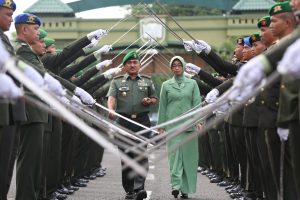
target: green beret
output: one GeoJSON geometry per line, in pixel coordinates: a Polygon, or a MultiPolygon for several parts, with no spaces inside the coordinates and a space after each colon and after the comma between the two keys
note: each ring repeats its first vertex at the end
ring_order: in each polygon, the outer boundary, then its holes
{"type": "Polygon", "coordinates": [[[257,26],[258,28],[265,27],[269,27],[270,23],[271,23],[270,16],[265,16],[263,17],[258,21],[257,26]]]}
{"type": "Polygon", "coordinates": [[[41,23],[41,19],[37,16],[33,14],[27,13],[23,13],[18,15],[17,15],[14,20],[15,21],[15,25],[18,24],[30,24],[35,25],[36,23],[39,27],[40,26],[42,22],[41,23]]]}
{"type": "Polygon", "coordinates": [[[254,33],[256,34],[252,34],[249,39],[250,44],[253,45],[253,43],[254,43],[261,40],[261,38],[260,33],[254,33]]]}
{"type": "Polygon", "coordinates": [[[128,60],[140,60],[140,55],[135,51],[137,50],[133,50],[129,52],[124,56],[123,60],[122,64],[123,63],[124,66],[125,64],[128,60]]]}
{"type": "Polygon", "coordinates": [[[47,36],[47,32],[43,29],[39,28],[41,29],[38,29],[39,33],[39,39],[42,39],[46,37],[47,36]]]}
{"type": "Polygon", "coordinates": [[[269,15],[272,16],[280,13],[287,12],[292,12],[292,7],[290,6],[290,2],[288,1],[283,2],[277,3],[272,6],[269,11],[269,15]]]}
{"type": "Polygon", "coordinates": [[[14,1],[12,0],[0,0],[0,7],[5,7],[10,9],[14,11],[16,10],[16,5],[14,1]]]}
{"type": "Polygon", "coordinates": [[[44,42],[46,46],[47,47],[53,45],[55,42],[55,40],[51,38],[44,38],[44,42]]]}

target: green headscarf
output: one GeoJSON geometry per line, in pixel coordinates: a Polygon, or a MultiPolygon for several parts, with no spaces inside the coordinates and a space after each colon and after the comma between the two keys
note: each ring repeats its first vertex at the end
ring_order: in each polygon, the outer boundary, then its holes
{"type": "Polygon", "coordinates": [[[184,59],[180,56],[175,56],[171,59],[170,63],[170,67],[172,67],[172,63],[176,60],[179,60],[182,64],[183,69],[183,73],[182,74],[177,76],[178,75],[174,75],[174,77],[177,83],[179,83],[179,84],[183,82],[185,78],[184,73],[186,67],[186,63],[184,59]]]}

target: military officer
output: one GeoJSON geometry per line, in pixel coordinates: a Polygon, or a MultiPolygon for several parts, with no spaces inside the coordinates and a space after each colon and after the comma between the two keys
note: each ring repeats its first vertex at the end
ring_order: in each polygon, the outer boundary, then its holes
{"type": "MultiPolygon", "coordinates": [[[[148,114],[150,110],[150,105],[153,105],[157,103],[157,98],[154,86],[150,77],[138,73],[141,66],[139,54],[134,50],[126,54],[123,59],[123,64],[126,74],[115,77],[111,83],[107,96],[108,100],[107,104],[110,111],[109,116],[112,120],[114,117],[114,111],[130,119],[149,127],[150,126],[150,122],[148,114]]],[[[132,178],[130,176],[132,169],[128,168],[122,169],[122,184],[126,194],[125,199],[133,199],[135,198],[141,200],[147,197],[147,194],[144,187],[146,177],[136,175],[132,178]]],[[[135,132],[140,131],[142,128],[123,119],[119,118],[117,123],[135,132]]],[[[148,157],[139,162],[148,169],[148,157]]],[[[132,152],[126,154],[133,159],[138,156],[132,152]]],[[[121,151],[126,150],[120,148],[121,151]]],[[[123,161],[121,166],[124,166],[123,161]]],[[[145,136],[149,135],[148,132],[145,136]]]]}
{"type": "MultiPolygon", "coordinates": [[[[0,199],[7,199],[7,195],[9,188],[12,176],[14,163],[17,151],[18,139],[18,135],[20,127],[20,122],[25,121],[26,117],[24,107],[19,99],[14,104],[6,103],[4,99],[1,99],[0,108],[0,114],[1,112],[0,121],[0,199]]],[[[16,8],[16,3],[12,0],[0,0],[0,37],[6,49],[11,55],[15,55],[14,49],[8,38],[4,33],[9,30],[12,22],[12,16],[16,8]]],[[[20,84],[15,81],[16,85],[20,84]]]]}

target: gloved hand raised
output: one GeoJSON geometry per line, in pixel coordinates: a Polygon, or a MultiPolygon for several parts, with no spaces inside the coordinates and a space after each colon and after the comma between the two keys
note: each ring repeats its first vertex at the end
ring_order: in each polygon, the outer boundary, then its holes
{"type": "Polygon", "coordinates": [[[189,73],[191,73],[198,74],[200,71],[202,69],[194,64],[190,63],[186,63],[186,71],[189,73]]]}
{"type": "Polygon", "coordinates": [[[59,81],[57,80],[47,73],[45,73],[44,78],[45,84],[50,92],[51,92],[58,96],[64,96],[66,93],[59,81]]]}
{"type": "Polygon", "coordinates": [[[89,105],[93,105],[95,102],[95,101],[91,95],[87,92],[81,88],[79,87],[78,87],[74,90],[74,94],[80,98],[82,102],[89,105]]]}
{"type": "Polygon", "coordinates": [[[188,78],[192,78],[193,76],[193,75],[188,73],[184,71],[184,76],[188,78]]]}
{"type": "Polygon", "coordinates": [[[112,64],[112,60],[105,60],[99,63],[95,66],[97,70],[102,71],[103,69],[104,68],[110,66],[112,64]]]}
{"type": "Polygon", "coordinates": [[[117,67],[118,68],[112,68],[104,72],[103,74],[106,79],[111,79],[114,75],[119,73],[122,69],[117,67]]]}
{"type": "Polygon", "coordinates": [[[70,100],[71,104],[72,105],[77,107],[78,105],[82,105],[82,103],[80,99],[75,95],[74,94],[71,98],[71,102],[70,100]]]}
{"type": "Polygon", "coordinates": [[[215,88],[213,89],[206,95],[205,100],[207,103],[212,103],[216,101],[219,95],[219,91],[215,88]]]}
{"type": "Polygon", "coordinates": [[[186,51],[190,51],[193,50],[197,53],[199,54],[203,51],[207,54],[209,54],[211,50],[211,46],[204,41],[202,40],[193,41],[195,40],[191,41],[184,41],[183,44],[186,50],[186,51]]]}
{"type": "Polygon", "coordinates": [[[0,97],[5,98],[11,99],[15,99],[21,97],[23,94],[22,90],[16,85],[12,79],[12,78],[7,75],[3,73],[1,73],[0,76],[0,97]]]}
{"type": "Polygon", "coordinates": [[[99,40],[103,37],[107,35],[107,30],[99,29],[94,31],[93,31],[87,34],[87,38],[91,41],[94,39],[99,40]]]}
{"type": "Polygon", "coordinates": [[[280,138],[281,141],[285,141],[288,140],[289,133],[289,129],[281,128],[277,128],[277,133],[280,138]]]}
{"type": "Polygon", "coordinates": [[[112,45],[104,45],[104,46],[97,50],[98,51],[93,52],[94,55],[97,60],[101,59],[101,54],[106,53],[107,53],[112,49],[112,45]]]}
{"type": "Polygon", "coordinates": [[[300,76],[300,58],[299,54],[300,50],[300,39],[297,39],[292,45],[288,47],[284,54],[284,55],[277,68],[277,69],[280,74],[292,76],[292,77],[297,78],[300,76]]]}

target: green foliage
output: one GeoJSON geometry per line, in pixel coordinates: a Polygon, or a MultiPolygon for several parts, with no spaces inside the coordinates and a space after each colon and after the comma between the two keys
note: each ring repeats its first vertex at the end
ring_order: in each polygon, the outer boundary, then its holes
{"type": "MultiPolygon", "coordinates": [[[[211,15],[218,15],[222,14],[222,10],[216,9],[207,8],[191,5],[187,5],[169,4],[167,5],[163,4],[164,8],[173,16],[192,16],[211,15]]],[[[134,15],[146,15],[148,14],[145,9],[144,5],[131,5],[131,7],[127,9],[131,10],[131,14],[134,15]]],[[[166,14],[166,11],[160,7],[157,3],[152,4],[148,5],[155,13],[159,15],[163,15],[166,14]]]]}
{"type": "Polygon", "coordinates": [[[235,49],[236,37],[230,37],[226,40],[225,40],[218,51],[220,56],[224,59],[227,60],[231,60],[231,59],[233,55],[234,49],[235,49]]]}

